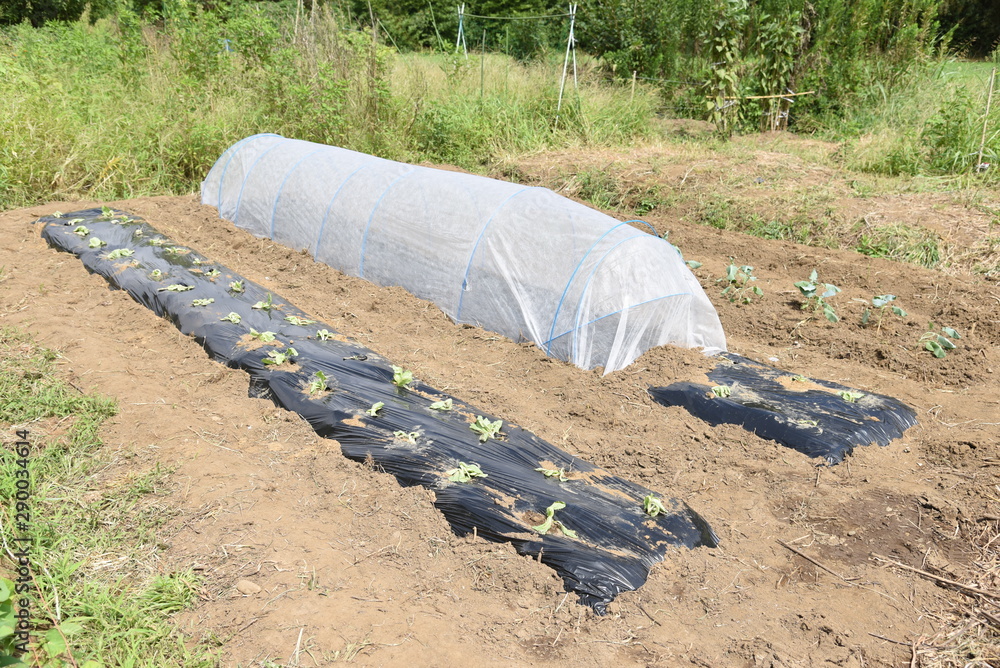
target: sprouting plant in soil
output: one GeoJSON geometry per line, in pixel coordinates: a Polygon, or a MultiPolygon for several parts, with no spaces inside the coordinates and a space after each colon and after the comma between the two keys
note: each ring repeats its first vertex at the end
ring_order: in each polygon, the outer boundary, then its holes
{"type": "Polygon", "coordinates": [[[482,471],[479,465],[474,463],[470,464],[460,462],[458,466],[445,472],[451,482],[466,483],[471,481],[476,478],[485,478],[489,475],[482,471]]]}
{"type": "Polygon", "coordinates": [[[251,308],[261,310],[267,311],[268,312],[275,308],[273,302],[273,297],[271,293],[268,293],[266,300],[256,302],[251,308]]]}
{"type": "Polygon", "coordinates": [[[791,380],[797,382],[808,382],[809,380],[808,378],[802,375],[797,374],[791,376],[791,380]]]}
{"type": "Polygon", "coordinates": [[[171,255],[183,255],[191,253],[190,249],[179,247],[168,247],[164,249],[164,253],[171,255]]]}
{"type": "Polygon", "coordinates": [[[234,324],[240,324],[242,318],[238,313],[234,312],[230,312],[226,317],[220,318],[220,321],[226,321],[230,322],[234,324]]]}
{"type": "Polygon", "coordinates": [[[567,537],[576,538],[577,536],[576,532],[565,527],[561,521],[555,519],[555,512],[564,509],[566,506],[565,502],[557,501],[546,508],[546,520],[540,525],[534,526],[531,528],[541,534],[547,534],[554,525],[557,528],[567,537]]]}
{"type": "Polygon", "coordinates": [[[313,378],[309,384],[308,389],[309,394],[312,395],[325,391],[327,388],[327,384],[328,378],[325,373],[321,371],[316,371],[313,378]]]}
{"type": "Polygon", "coordinates": [[[698,261],[694,260],[688,260],[684,263],[691,269],[697,269],[701,267],[702,263],[698,261]]]}
{"type": "Polygon", "coordinates": [[[85,237],[91,232],[88,227],[80,225],[73,229],[73,233],[74,233],[81,237],[85,237]]]}
{"type": "Polygon", "coordinates": [[[556,478],[561,482],[566,482],[568,479],[565,474],[566,473],[564,468],[552,469],[541,467],[534,469],[534,470],[543,474],[547,478],[556,478]]]}
{"type": "Polygon", "coordinates": [[[845,401],[849,403],[856,403],[860,399],[866,395],[861,392],[855,391],[845,390],[838,392],[838,396],[845,401]]]}
{"type": "Polygon", "coordinates": [[[862,317],[861,321],[863,326],[868,326],[872,319],[873,312],[877,314],[876,330],[880,331],[883,319],[887,311],[901,318],[906,318],[908,314],[901,308],[895,305],[896,296],[891,294],[886,294],[873,297],[870,309],[867,305],[862,313],[862,317]]]}
{"type": "Polygon", "coordinates": [[[51,217],[56,218],[62,218],[64,214],[60,211],[57,211],[52,214],[51,213],[51,217]]]}
{"type": "Polygon", "coordinates": [[[440,411],[449,411],[453,409],[453,399],[448,397],[447,399],[440,401],[433,402],[429,407],[430,409],[440,411]]]}
{"type": "Polygon", "coordinates": [[[711,389],[712,395],[717,398],[726,398],[731,396],[732,392],[732,387],[724,385],[720,385],[718,386],[713,386],[711,389]]]}
{"type": "Polygon", "coordinates": [[[294,315],[285,316],[285,320],[294,325],[303,326],[317,323],[317,321],[311,319],[299,317],[294,315]]]}
{"type": "Polygon", "coordinates": [[[950,327],[945,326],[940,328],[940,332],[936,331],[936,325],[932,322],[928,324],[928,330],[920,337],[919,342],[923,343],[925,349],[929,351],[937,358],[943,358],[947,356],[947,351],[956,349],[956,344],[950,339],[960,339],[962,338],[958,331],[950,327]]]}
{"type": "Polygon", "coordinates": [[[819,282],[817,270],[813,270],[808,280],[795,282],[794,284],[805,299],[801,306],[802,310],[822,311],[827,320],[837,323],[840,319],[832,305],[826,301],[840,292],[840,288],[832,284],[819,282]]]}
{"type": "Polygon", "coordinates": [[[273,332],[268,331],[260,332],[256,330],[251,328],[250,333],[251,337],[260,341],[264,343],[269,343],[275,340],[276,334],[273,332]]]}
{"type": "Polygon", "coordinates": [[[237,281],[233,281],[229,283],[229,290],[235,293],[244,293],[244,287],[242,279],[237,281]]]}
{"type": "Polygon", "coordinates": [[[191,304],[194,307],[200,307],[207,306],[215,302],[214,298],[205,298],[201,299],[194,299],[191,304]]]}
{"type": "Polygon", "coordinates": [[[400,388],[404,388],[410,384],[413,380],[413,376],[412,372],[396,365],[392,365],[393,376],[392,383],[400,388]]]}
{"type": "Polygon", "coordinates": [[[90,248],[99,248],[107,245],[107,242],[103,241],[96,237],[92,237],[88,244],[90,248]]]}
{"type": "Polygon", "coordinates": [[[218,269],[214,268],[211,269],[205,272],[205,276],[212,278],[219,276],[221,273],[218,269]]]}
{"type": "Polygon", "coordinates": [[[290,347],[283,351],[272,350],[268,352],[268,356],[262,359],[262,364],[270,366],[279,366],[287,362],[293,362],[293,358],[298,355],[297,351],[294,348],[290,347]]]}
{"type": "Polygon", "coordinates": [[[491,438],[496,439],[503,425],[503,420],[498,420],[492,421],[480,415],[476,417],[476,420],[470,424],[470,429],[479,435],[479,442],[485,442],[491,438]]]}
{"type": "Polygon", "coordinates": [[[753,274],[753,267],[749,265],[738,266],[731,262],[726,269],[725,275],[716,282],[727,283],[721,294],[727,297],[731,303],[751,304],[754,297],[763,297],[763,291],[757,285],[750,285],[758,279],[753,274]]]}
{"type": "Polygon", "coordinates": [[[161,246],[167,243],[167,239],[160,237],[150,239],[148,243],[153,246],[161,246]]]}
{"type": "Polygon", "coordinates": [[[106,206],[102,206],[101,209],[102,214],[99,218],[103,220],[108,220],[115,216],[114,210],[106,206]]]}
{"type": "Polygon", "coordinates": [[[419,436],[419,432],[415,431],[410,432],[406,432],[401,430],[395,430],[394,433],[394,437],[399,440],[407,442],[411,444],[416,444],[416,440],[419,436]]]}
{"type": "Polygon", "coordinates": [[[141,228],[137,228],[133,233],[133,237],[134,237],[138,238],[143,236],[144,232],[141,228]]]}
{"type": "Polygon", "coordinates": [[[652,494],[644,496],[643,503],[643,512],[654,518],[661,514],[664,515],[668,512],[661,499],[652,494]]]}
{"type": "Polygon", "coordinates": [[[316,331],[316,337],[318,340],[325,341],[333,339],[334,335],[333,333],[325,329],[321,329],[316,331]]]}
{"type": "Polygon", "coordinates": [[[189,291],[194,289],[195,287],[181,284],[171,284],[171,285],[158,289],[158,291],[179,292],[189,291]]]}
{"type": "Polygon", "coordinates": [[[134,255],[134,250],[126,248],[120,248],[111,251],[107,253],[105,257],[110,260],[123,258],[124,257],[130,257],[134,255]]]}
{"type": "Polygon", "coordinates": [[[365,411],[365,414],[371,417],[378,417],[379,412],[385,407],[385,403],[380,401],[373,404],[370,408],[365,411]]]}
{"type": "Polygon", "coordinates": [[[155,269],[150,272],[149,276],[152,280],[157,281],[161,280],[165,275],[160,269],[155,269]]]}

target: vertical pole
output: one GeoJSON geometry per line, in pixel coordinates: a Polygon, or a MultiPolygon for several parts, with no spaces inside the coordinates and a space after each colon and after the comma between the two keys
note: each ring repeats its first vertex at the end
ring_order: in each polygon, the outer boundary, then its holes
{"type": "Polygon", "coordinates": [[[997,70],[995,66],[991,72],[989,88],[980,146],[976,163],[977,172],[982,164],[982,159],[988,123],[992,97],[997,70]]]}
{"type": "Polygon", "coordinates": [[[485,49],[486,31],[484,27],[481,48],[481,83],[480,100],[482,101],[484,94],[484,84],[485,62],[485,49]]]}
{"type": "Polygon", "coordinates": [[[631,88],[631,93],[630,102],[634,101],[635,88],[636,86],[637,71],[634,70],[633,73],[631,88]]]}
{"type": "Polygon", "coordinates": [[[573,38],[572,4],[570,5],[571,21],[570,29],[564,61],[564,65],[562,73],[557,104],[557,109],[555,121],[555,126],[558,127],[559,120],[563,96],[567,74],[570,54],[573,38]]]}
{"type": "Polygon", "coordinates": [[[574,83],[574,87],[577,93],[579,92],[577,69],[577,63],[575,45],[575,16],[578,4],[572,4],[571,11],[570,34],[569,39],[572,46],[573,75],[574,83]]]}

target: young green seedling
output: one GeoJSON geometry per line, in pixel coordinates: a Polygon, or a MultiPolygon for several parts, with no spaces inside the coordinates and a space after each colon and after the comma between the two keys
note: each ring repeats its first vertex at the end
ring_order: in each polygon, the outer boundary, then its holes
{"type": "Polygon", "coordinates": [[[114,210],[105,206],[101,207],[102,214],[99,218],[103,220],[107,220],[115,216],[114,210]]]}
{"type": "Polygon", "coordinates": [[[54,218],[62,218],[64,214],[60,211],[57,211],[50,215],[54,218]]]}
{"type": "Polygon", "coordinates": [[[394,437],[399,440],[407,442],[411,444],[416,444],[416,440],[419,436],[419,432],[415,431],[410,432],[406,432],[401,430],[395,430],[394,433],[394,437]]]}
{"type": "Polygon", "coordinates": [[[260,310],[269,311],[275,308],[273,304],[273,298],[271,293],[268,293],[266,301],[259,301],[254,304],[251,308],[260,310]]]}
{"type": "Polygon", "coordinates": [[[207,306],[215,302],[214,298],[206,298],[202,299],[194,299],[191,305],[194,307],[198,307],[207,306]]]}
{"type": "Polygon", "coordinates": [[[283,352],[275,350],[269,351],[267,357],[262,359],[262,364],[270,366],[279,366],[287,362],[293,362],[292,358],[298,355],[297,351],[290,346],[287,350],[283,352]]]}
{"type": "Polygon", "coordinates": [[[549,469],[542,467],[535,469],[534,470],[543,474],[547,478],[557,478],[561,482],[566,482],[568,479],[565,474],[565,468],[549,469]]]}
{"type": "Polygon", "coordinates": [[[698,261],[694,260],[689,260],[684,263],[691,269],[697,269],[701,267],[702,263],[698,261]]]}
{"type": "Polygon", "coordinates": [[[285,320],[294,325],[303,326],[317,323],[317,321],[292,315],[290,315],[285,317],[285,320]]]}
{"type": "MultiPolygon", "coordinates": [[[[176,255],[184,255],[190,253],[190,249],[179,247],[168,247],[164,249],[165,254],[176,255]]],[[[195,261],[195,264],[200,264],[200,261],[195,261]]]]}
{"type": "Polygon", "coordinates": [[[948,350],[953,350],[957,348],[955,343],[950,339],[960,339],[962,338],[958,331],[950,327],[941,327],[941,334],[934,331],[935,327],[934,323],[929,323],[928,330],[918,340],[924,344],[924,348],[932,353],[936,358],[945,358],[948,350]]]}
{"type": "Polygon", "coordinates": [[[726,398],[731,396],[732,392],[731,387],[724,385],[714,386],[711,389],[712,394],[718,398],[726,398]]]}
{"type": "Polygon", "coordinates": [[[205,276],[212,278],[219,276],[221,273],[218,269],[214,268],[213,268],[205,272],[205,276]]]}
{"type": "Polygon", "coordinates": [[[470,429],[479,435],[479,442],[485,442],[491,438],[496,439],[499,434],[503,424],[502,420],[491,421],[483,416],[477,416],[475,421],[470,425],[470,429]]]}
{"type": "Polygon", "coordinates": [[[892,313],[901,318],[905,318],[908,314],[901,308],[892,303],[896,300],[896,296],[891,294],[886,294],[873,297],[871,304],[872,308],[866,307],[863,312],[861,321],[863,326],[867,326],[871,319],[872,313],[872,309],[876,310],[878,314],[877,325],[877,331],[880,331],[881,325],[886,311],[890,309],[892,313]]]}
{"type": "Polygon", "coordinates": [[[728,283],[721,294],[727,296],[731,303],[751,304],[754,296],[763,297],[763,291],[758,287],[749,284],[757,280],[753,273],[753,267],[749,265],[738,266],[731,263],[726,269],[726,274],[716,281],[728,283]]]}
{"type": "Polygon", "coordinates": [[[560,521],[556,520],[554,516],[556,511],[564,509],[566,506],[565,502],[557,501],[550,505],[546,510],[546,520],[540,525],[531,528],[541,534],[547,534],[554,524],[566,537],[577,538],[576,532],[565,527],[560,521]]]}
{"type": "Polygon", "coordinates": [[[259,332],[251,327],[250,334],[251,337],[260,341],[264,343],[269,343],[275,340],[276,334],[269,331],[259,332]]]}
{"type": "Polygon", "coordinates": [[[73,229],[73,233],[74,233],[81,237],[86,237],[90,232],[86,226],[80,225],[73,229]]]}
{"type": "Polygon", "coordinates": [[[309,383],[308,391],[310,395],[325,391],[327,388],[327,381],[328,379],[325,373],[321,371],[315,372],[313,380],[309,383]]]}
{"type": "Polygon", "coordinates": [[[229,283],[229,290],[235,293],[243,293],[244,289],[243,280],[235,281],[229,283]]]}
{"type": "Polygon", "coordinates": [[[234,324],[240,324],[242,318],[238,313],[234,312],[230,312],[226,317],[220,318],[220,321],[226,321],[230,322],[234,324]]]}
{"type": "Polygon", "coordinates": [[[862,392],[852,391],[839,391],[838,396],[848,403],[855,403],[859,399],[860,399],[866,395],[862,392]]]}
{"type": "Polygon", "coordinates": [[[92,237],[88,244],[90,248],[99,248],[107,245],[107,242],[103,241],[96,237],[92,237]]]}
{"type": "Polygon", "coordinates": [[[194,289],[194,287],[181,284],[174,284],[158,289],[158,291],[181,292],[192,290],[194,289]]]}
{"type": "Polygon", "coordinates": [[[465,483],[469,482],[476,478],[484,478],[489,476],[475,463],[469,464],[460,462],[458,467],[449,470],[445,472],[451,482],[465,483]]]}
{"type": "Polygon", "coordinates": [[[792,377],[791,375],[791,380],[797,382],[808,382],[809,380],[808,378],[802,375],[793,375],[792,377]]]}
{"type": "Polygon", "coordinates": [[[654,518],[661,514],[666,515],[668,511],[665,507],[661,499],[652,494],[644,496],[643,503],[643,512],[654,518]]]}
{"type": "Polygon", "coordinates": [[[806,300],[801,306],[802,310],[812,309],[814,312],[822,310],[824,316],[831,322],[838,322],[840,318],[836,313],[834,308],[826,300],[841,292],[839,288],[832,284],[818,282],[818,271],[812,270],[808,281],[799,281],[794,284],[806,300]]]}
{"type": "Polygon", "coordinates": [[[161,246],[167,243],[167,239],[160,237],[150,239],[148,243],[153,246],[161,246]]]}
{"type": "Polygon", "coordinates": [[[124,257],[130,257],[134,255],[134,250],[126,248],[121,248],[110,251],[105,257],[110,260],[123,258],[124,257]]]}
{"type": "Polygon", "coordinates": [[[165,275],[160,269],[155,269],[150,272],[149,277],[153,280],[158,281],[162,279],[165,275]]]}
{"type": "Polygon", "coordinates": [[[384,408],[385,404],[380,401],[373,404],[370,408],[365,411],[366,415],[373,417],[378,417],[379,412],[384,408]]]}
{"type": "Polygon", "coordinates": [[[449,411],[453,409],[453,399],[448,397],[447,399],[440,401],[433,402],[429,407],[430,409],[440,411],[449,411]]]}
{"type": "Polygon", "coordinates": [[[137,228],[133,233],[133,237],[134,237],[138,238],[143,236],[143,231],[141,228],[137,228]]]}
{"type": "Polygon", "coordinates": [[[400,388],[404,388],[410,384],[413,380],[413,376],[412,372],[401,367],[392,365],[393,374],[393,378],[392,380],[393,384],[400,388]]]}

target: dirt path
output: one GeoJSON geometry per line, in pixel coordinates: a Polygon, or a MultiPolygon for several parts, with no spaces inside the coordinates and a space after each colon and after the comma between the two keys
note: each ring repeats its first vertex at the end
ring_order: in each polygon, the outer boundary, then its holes
{"type": "Polygon", "coordinates": [[[546,358],[538,350],[474,328],[456,326],[434,307],[396,288],[380,288],[315,264],[308,256],[239,232],[191,196],[112,203],[145,218],[170,237],[275,290],[299,306],[433,384],[620,475],[688,501],[720,533],[721,548],[672,552],[638,592],[623,594],[602,619],[567,597],[553,571],[500,545],[454,537],[425,490],[400,488],[391,476],[348,461],[296,417],[247,395],[246,375],[210,361],[194,341],[85,270],[76,258],[48,249],[31,221],[43,214],[85,208],[89,202],[53,204],[0,214],[0,317],[64,353],[63,374],[80,388],[119,398],[120,412],[102,436],[141,467],[160,462],[176,467],[169,494],[158,500],[175,509],[154,567],[166,573],[195,566],[205,578],[203,602],[177,619],[186,633],[218,639],[227,666],[289,660],[297,645],[303,667],[352,657],[363,665],[778,665],[890,666],[910,661],[912,640],[948,629],[963,614],[959,595],[872,559],[873,552],[984,587],[998,587],[997,571],[985,571],[976,542],[997,529],[1000,414],[1000,290],[992,283],[836,252],[759,239],[701,226],[670,223],[671,241],[704,265],[697,273],[719,309],[733,351],[803,373],[895,396],[915,407],[921,424],[888,448],[860,448],[847,464],[831,468],[732,426],[708,427],[681,410],[654,405],[644,390],[693,375],[705,362],[698,353],[665,348],[652,351],[626,370],[605,377],[546,358]],[[792,284],[814,269],[844,290],[836,300],[844,321],[803,321],[792,284]],[[755,266],[765,298],[742,308],[722,299],[714,282],[732,254],[755,266]],[[877,330],[860,327],[860,298],[891,291],[911,316],[877,330]],[[959,349],[940,361],[920,349],[916,340],[931,319],[964,333],[959,349]],[[843,580],[781,546],[780,540],[821,562],[843,580]]]}

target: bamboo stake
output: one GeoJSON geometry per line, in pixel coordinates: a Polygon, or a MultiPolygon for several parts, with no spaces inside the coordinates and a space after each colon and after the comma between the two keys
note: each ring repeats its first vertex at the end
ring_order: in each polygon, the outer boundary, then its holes
{"type": "Polygon", "coordinates": [[[722,98],[726,100],[745,100],[762,99],[783,98],[814,94],[816,91],[804,91],[806,92],[778,94],[774,95],[750,96],[741,97],[739,96],[722,98]]]}
{"type": "Polygon", "coordinates": [[[988,96],[987,99],[986,111],[984,117],[983,127],[980,146],[976,163],[976,170],[978,171],[982,162],[982,157],[984,149],[985,140],[989,118],[992,97],[997,69],[995,66],[991,72],[988,96]]]}
{"type": "Polygon", "coordinates": [[[632,79],[631,88],[631,94],[630,101],[634,101],[635,88],[636,86],[637,71],[634,70],[632,79]]]}

